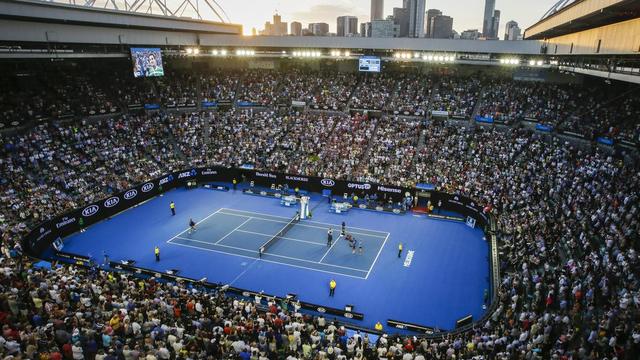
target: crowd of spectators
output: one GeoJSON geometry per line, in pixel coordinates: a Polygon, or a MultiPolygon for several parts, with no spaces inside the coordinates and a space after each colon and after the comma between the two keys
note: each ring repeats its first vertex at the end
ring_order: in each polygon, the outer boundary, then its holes
{"type": "Polygon", "coordinates": [[[387,108],[392,114],[401,115],[408,115],[424,117],[429,109],[429,102],[434,84],[433,79],[428,76],[420,74],[410,74],[398,79],[397,81],[395,93],[391,101],[387,104],[387,108]]]}
{"type": "Polygon", "coordinates": [[[368,74],[362,77],[351,99],[350,107],[354,109],[379,110],[383,110],[388,101],[391,99],[395,89],[395,77],[390,74],[382,73],[374,74],[368,74]]]}
{"type": "MultiPolygon", "coordinates": [[[[420,121],[388,116],[379,119],[361,115],[233,110],[226,112],[131,114],[102,118],[45,122],[16,133],[0,133],[0,199],[5,206],[0,212],[1,259],[0,278],[0,355],[8,359],[307,359],[635,359],[640,352],[640,261],[637,254],[640,226],[640,169],[631,157],[615,157],[594,146],[579,147],[547,134],[539,134],[516,126],[503,128],[462,126],[434,120],[425,125],[420,121]],[[359,179],[403,186],[426,181],[438,189],[475,198],[498,218],[501,284],[497,290],[496,310],[467,333],[429,340],[384,335],[375,341],[362,334],[347,335],[344,329],[323,318],[300,314],[291,304],[270,304],[266,307],[195,288],[98,270],[63,266],[39,270],[20,254],[19,240],[38,222],[155,177],[191,165],[238,166],[249,163],[257,168],[341,179],[359,179]]],[[[470,115],[478,95],[466,95],[458,89],[478,87],[476,80],[439,82],[433,90],[436,108],[470,115]]],[[[515,90],[527,99],[521,114],[549,107],[565,114],[592,95],[586,90],[577,94],[558,86],[552,91],[561,98],[540,106],[541,92],[534,86],[515,90]]],[[[615,109],[625,115],[624,121],[599,121],[588,126],[606,129],[611,136],[637,131],[637,99],[621,99],[597,111],[606,114],[615,109]]],[[[374,104],[377,100],[361,84],[354,95],[374,104]]],[[[406,80],[406,89],[418,89],[420,81],[406,80]]],[[[388,100],[399,89],[388,85],[388,100]]],[[[495,93],[490,98],[508,109],[495,93]]],[[[240,93],[258,91],[252,84],[240,93]]],[[[510,85],[500,83],[499,88],[509,92],[510,85]]],[[[373,81],[380,85],[388,80],[382,77],[373,81]]],[[[273,74],[250,76],[274,78],[273,74]]]]}
{"type": "Polygon", "coordinates": [[[468,118],[473,114],[478,97],[480,95],[481,85],[479,80],[473,77],[465,77],[457,75],[442,75],[433,80],[436,85],[430,103],[430,111],[445,111],[449,113],[449,116],[455,116],[464,118],[468,118]]]}

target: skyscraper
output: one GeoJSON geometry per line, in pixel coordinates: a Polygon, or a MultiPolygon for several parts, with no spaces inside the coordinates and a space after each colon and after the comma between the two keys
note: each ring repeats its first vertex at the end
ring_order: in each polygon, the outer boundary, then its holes
{"type": "Polygon", "coordinates": [[[399,26],[395,24],[393,19],[389,18],[385,20],[376,20],[371,22],[371,33],[370,37],[381,38],[388,38],[397,37],[398,35],[399,26]]]}
{"type": "Polygon", "coordinates": [[[498,36],[499,29],[500,17],[501,13],[500,10],[495,10],[494,13],[492,20],[493,21],[492,30],[492,34],[491,39],[499,39],[498,36]]]}
{"type": "Polygon", "coordinates": [[[441,11],[437,9],[430,9],[427,11],[426,20],[426,32],[425,36],[428,38],[432,38],[432,32],[433,34],[432,25],[432,19],[437,16],[442,15],[441,11]]]}
{"type": "Polygon", "coordinates": [[[301,36],[302,34],[302,24],[299,22],[295,21],[290,23],[290,34],[294,36],[301,36]]]}
{"type": "Polygon", "coordinates": [[[394,22],[399,28],[398,37],[407,37],[409,34],[409,8],[393,8],[393,16],[394,22]]]}
{"type": "Polygon", "coordinates": [[[483,36],[487,38],[491,38],[495,37],[493,34],[493,23],[494,23],[493,19],[495,8],[495,0],[485,0],[485,7],[483,21],[483,25],[482,32],[483,36]]]}
{"type": "Polygon", "coordinates": [[[512,20],[506,23],[505,30],[504,40],[519,40],[521,35],[521,30],[519,27],[518,23],[512,20]]]}
{"type": "Polygon", "coordinates": [[[371,21],[376,20],[383,20],[384,16],[383,14],[384,12],[384,0],[371,0],[371,21]]]}
{"type": "Polygon", "coordinates": [[[424,25],[425,13],[426,0],[409,0],[407,5],[409,5],[409,37],[419,38],[424,37],[425,23],[424,25]]]}
{"type": "Polygon", "coordinates": [[[288,30],[287,23],[281,21],[281,16],[277,13],[273,15],[273,23],[267,22],[265,24],[265,28],[261,35],[276,36],[282,36],[288,34],[288,30]]]}
{"type": "Polygon", "coordinates": [[[438,39],[447,39],[453,37],[453,18],[449,16],[442,15],[438,15],[433,17],[431,25],[431,37],[438,39]]]}
{"type": "Polygon", "coordinates": [[[318,36],[325,36],[328,34],[329,30],[329,25],[326,23],[310,23],[308,27],[309,30],[313,35],[318,36]]]}
{"type": "Polygon", "coordinates": [[[341,16],[337,18],[337,36],[353,36],[358,34],[358,18],[354,16],[341,16]]]}

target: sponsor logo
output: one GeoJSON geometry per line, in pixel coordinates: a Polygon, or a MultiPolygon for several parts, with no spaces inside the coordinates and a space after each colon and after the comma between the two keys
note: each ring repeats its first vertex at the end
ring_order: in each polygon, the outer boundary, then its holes
{"type": "Polygon", "coordinates": [[[119,197],[115,196],[108,199],[104,202],[104,206],[107,208],[110,208],[116,206],[119,202],[120,201],[119,197]]]}
{"type": "Polygon", "coordinates": [[[245,297],[250,297],[251,295],[250,293],[245,291],[246,292],[244,292],[241,294],[245,297]]]}
{"type": "Polygon", "coordinates": [[[138,193],[137,190],[133,189],[131,189],[126,192],[123,197],[124,197],[125,200],[129,200],[134,198],[136,197],[138,193]]]}
{"type": "Polygon", "coordinates": [[[411,250],[409,250],[406,258],[403,265],[405,266],[403,267],[410,267],[415,251],[411,250]]]}
{"type": "Polygon", "coordinates": [[[322,179],[320,182],[322,186],[327,187],[331,187],[335,186],[335,181],[331,179],[322,179]]]}
{"type": "Polygon", "coordinates": [[[326,313],[326,309],[322,307],[318,307],[317,310],[317,312],[324,313],[326,313]]]}
{"type": "Polygon", "coordinates": [[[89,217],[94,215],[98,212],[99,208],[99,206],[94,204],[87,207],[82,211],[82,215],[85,217],[89,217]]]}
{"type": "Polygon", "coordinates": [[[201,172],[202,175],[217,175],[219,171],[211,169],[206,169],[201,172]]]}
{"type": "Polygon", "coordinates": [[[154,188],[154,184],[150,182],[145,184],[141,187],[141,191],[144,193],[146,193],[150,191],[154,188]]]}
{"type": "Polygon", "coordinates": [[[159,181],[159,186],[166,184],[172,181],[174,176],[170,175],[164,178],[159,181]]]}
{"type": "Polygon", "coordinates": [[[46,229],[42,227],[40,229],[40,235],[34,240],[36,241],[31,244],[36,244],[41,241],[41,240],[47,236],[52,232],[50,229],[46,229]]]}
{"type": "Polygon", "coordinates": [[[401,324],[397,324],[396,323],[395,328],[402,329],[406,329],[406,326],[405,326],[401,324]]]}
{"type": "Polygon", "coordinates": [[[347,313],[344,314],[344,317],[351,319],[353,318],[353,314],[347,312],[347,313]]]}
{"type": "Polygon", "coordinates": [[[76,218],[73,218],[63,217],[60,222],[56,224],[56,228],[58,228],[58,229],[62,227],[72,223],[76,221],[76,218]]]}
{"type": "Polygon", "coordinates": [[[383,186],[378,186],[377,189],[379,191],[392,193],[396,193],[401,194],[403,190],[395,188],[390,188],[383,186]]]}
{"type": "Polygon", "coordinates": [[[307,182],[310,180],[307,177],[291,176],[286,175],[285,178],[286,180],[297,181],[303,182],[307,182]]]}
{"type": "Polygon", "coordinates": [[[197,175],[197,171],[195,169],[191,169],[193,170],[187,172],[183,172],[178,175],[178,179],[190,177],[193,177],[197,175]]]}
{"type": "Polygon", "coordinates": [[[275,179],[277,178],[277,175],[269,173],[257,172],[254,174],[259,177],[263,177],[275,179]]]}
{"type": "Polygon", "coordinates": [[[367,183],[363,184],[352,183],[348,183],[347,187],[350,188],[354,188],[360,190],[369,190],[371,189],[371,185],[367,183]]]}

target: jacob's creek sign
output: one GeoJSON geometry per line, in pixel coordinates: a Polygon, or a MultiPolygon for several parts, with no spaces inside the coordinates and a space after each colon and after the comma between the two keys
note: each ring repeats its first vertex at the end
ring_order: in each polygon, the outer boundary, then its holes
{"type": "Polygon", "coordinates": [[[305,177],[296,176],[286,175],[285,174],[285,178],[286,180],[304,182],[309,182],[309,178],[305,177]]]}

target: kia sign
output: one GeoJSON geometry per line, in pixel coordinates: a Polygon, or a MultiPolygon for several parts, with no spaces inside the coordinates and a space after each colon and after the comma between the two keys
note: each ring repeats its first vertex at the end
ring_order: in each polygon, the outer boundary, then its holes
{"type": "Polygon", "coordinates": [[[133,189],[131,189],[126,192],[123,197],[124,197],[125,200],[130,200],[136,197],[138,193],[137,190],[133,189]]]}
{"type": "Polygon", "coordinates": [[[335,186],[335,181],[331,179],[325,179],[327,178],[320,180],[321,185],[325,187],[331,187],[335,186]]]}
{"type": "Polygon", "coordinates": [[[144,193],[146,193],[150,191],[154,188],[154,184],[150,182],[145,184],[141,187],[141,191],[144,193]]]}
{"type": "Polygon", "coordinates": [[[99,206],[94,204],[87,207],[82,211],[82,215],[85,217],[89,217],[94,215],[98,212],[99,208],[99,206]]]}
{"type": "Polygon", "coordinates": [[[104,202],[104,206],[107,208],[110,208],[116,206],[120,201],[119,197],[115,196],[108,199],[104,202]]]}

